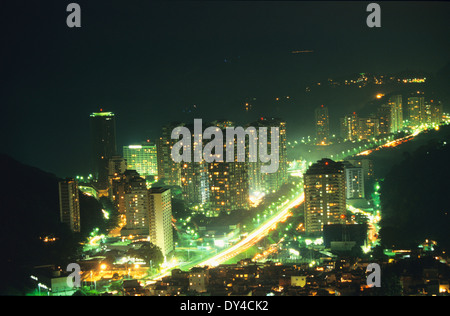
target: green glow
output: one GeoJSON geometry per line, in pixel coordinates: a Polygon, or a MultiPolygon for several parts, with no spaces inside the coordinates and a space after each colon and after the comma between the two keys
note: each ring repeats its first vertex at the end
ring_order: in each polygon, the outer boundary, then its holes
{"type": "Polygon", "coordinates": [[[101,117],[114,116],[114,113],[112,112],[95,112],[90,115],[92,117],[101,117]]]}
{"type": "Polygon", "coordinates": [[[102,209],[102,212],[105,219],[109,219],[110,215],[109,212],[105,211],[107,210],[102,209]]]}

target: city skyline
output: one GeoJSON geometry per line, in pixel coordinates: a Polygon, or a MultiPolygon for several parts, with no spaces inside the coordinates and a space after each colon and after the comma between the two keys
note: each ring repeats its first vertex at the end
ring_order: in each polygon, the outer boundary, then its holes
{"type": "MultiPolygon", "coordinates": [[[[71,4],[52,0],[44,2],[9,2],[1,5],[0,18],[6,50],[0,51],[2,122],[3,149],[0,153],[5,166],[1,213],[4,224],[0,237],[4,242],[1,271],[8,271],[0,285],[0,295],[55,296],[166,296],[202,298],[220,296],[308,296],[450,296],[450,255],[448,197],[450,170],[450,43],[449,4],[444,2],[422,2],[242,1],[81,1],[71,4]]],[[[168,306],[179,310],[220,309],[220,305],[188,302],[168,306]]]]}

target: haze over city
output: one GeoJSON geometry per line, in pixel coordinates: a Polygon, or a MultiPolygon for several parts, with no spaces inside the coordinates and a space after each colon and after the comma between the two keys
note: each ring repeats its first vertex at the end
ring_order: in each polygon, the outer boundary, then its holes
{"type": "Polygon", "coordinates": [[[336,117],[363,105],[371,99],[359,93],[306,95],[305,88],[317,83],[361,73],[388,74],[406,71],[437,73],[448,61],[448,43],[447,2],[437,2],[382,2],[382,28],[369,28],[366,24],[366,2],[316,2],[299,1],[277,2],[247,2],[133,1],[132,5],[119,1],[79,1],[82,12],[82,27],[71,29],[65,25],[67,3],[58,1],[20,2],[7,1],[2,12],[3,37],[8,49],[1,51],[3,83],[1,97],[4,111],[2,126],[6,151],[18,159],[63,177],[75,172],[87,173],[89,148],[88,114],[101,109],[117,113],[118,145],[125,145],[149,138],[155,141],[163,124],[172,121],[231,119],[239,124],[264,116],[284,117],[289,125],[289,138],[314,134],[313,113],[315,106],[326,104],[336,117]],[[252,101],[252,111],[247,114],[241,110],[247,101],[252,101]],[[291,53],[310,49],[311,53],[291,53]]]}
{"type": "Polygon", "coordinates": [[[74,3],[55,1],[9,1],[1,4],[0,17],[4,46],[0,53],[3,150],[0,155],[6,167],[2,197],[0,238],[4,243],[1,271],[10,271],[0,286],[0,295],[165,296],[196,297],[195,303],[172,304],[176,310],[200,310],[204,297],[262,296],[449,296],[450,272],[448,231],[450,223],[447,205],[450,149],[450,79],[449,4],[445,2],[379,2],[373,14],[378,26],[369,24],[369,2],[307,1],[78,1],[74,3]],[[238,131],[236,138],[225,138],[229,131],[238,131]]]}

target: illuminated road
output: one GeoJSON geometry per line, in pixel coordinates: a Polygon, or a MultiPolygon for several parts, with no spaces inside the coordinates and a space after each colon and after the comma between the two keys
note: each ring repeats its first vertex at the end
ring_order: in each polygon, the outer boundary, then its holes
{"type": "Polygon", "coordinates": [[[276,227],[277,223],[282,222],[292,215],[290,209],[298,205],[304,201],[304,195],[303,192],[300,196],[296,197],[293,201],[285,203],[281,210],[274,216],[248,235],[243,239],[234,245],[229,248],[210,258],[197,265],[200,266],[216,266],[224,262],[249,248],[254,245],[264,237],[268,234],[267,233],[276,227]]]}
{"type": "MultiPolygon", "coordinates": [[[[283,206],[281,211],[251,233],[245,238],[239,242],[216,255],[196,265],[199,266],[216,266],[243,252],[255,244],[268,234],[268,232],[276,227],[277,223],[285,221],[293,213],[290,213],[290,209],[304,202],[304,193],[302,193],[290,202],[288,202],[283,206]]],[[[416,131],[412,134],[379,146],[377,148],[367,151],[362,152],[357,155],[370,155],[373,151],[388,147],[395,147],[414,138],[414,137],[420,133],[416,131]]],[[[378,217],[376,222],[380,221],[378,217]]]]}
{"type": "MultiPolygon", "coordinates": [[[[196,264],[195,266],[216,266],[223,263],[239,254],[254,245],[268,234],[272,230],[276,228],[277,223],[283,222],[292,215],[290,209],[304,202],[304,196],[303,192],[301,194],[291,201],[287,201],[282,204],[280,211],[240,241],[219,253],[207,259],[196,264]]],[[[170,271],[165,271],[152,280],[158,280],[170,274],[170,271]]]]}
{"type": "Polygon", "coordinates": [[[410,140],[411,140],[420,133],[420,130],[416,130],[413,134],[405,136],[405,137],[397,139],[390,141],[387,143],[379,146],[373,149],[366,150],[357,154],[356,156],[365,156],[370,154],[383,148],[394,147],[395,147],[410,140]]]}
{"type": "MultiPolygon", "coordinates": [[[[196,264],[184,263],[191,267],[194,266],[216,266],[225,262],[243,252],[254,245],[268,234],[272,230],[276,228],[277,223],[282,222],[292,215],[290,209],[304,202],[304,194],[303,192],[291,201],[287,201],[283,203],[279,212],[236,244],[207,259],[196,264]]],[[[395,147],[414,138],[414,137],[421,132],[416,130],[414,133],[379,146],[375,148],[358,153],[357,155],[369,155],[375,151],[388,147],[395,147]]],[[[170,274],[170,268],[161,274],[157,278],[153,278],[153,280],[158,280],[170,274]]],[[[375,222],[379,221],[378,217],[375,222]]]]}

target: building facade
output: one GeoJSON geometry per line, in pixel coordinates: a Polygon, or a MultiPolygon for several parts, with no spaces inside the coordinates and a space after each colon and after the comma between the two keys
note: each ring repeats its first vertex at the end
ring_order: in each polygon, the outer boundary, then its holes
{"type": "Polygon", "coordinates": [[[71,231],[76,232],[80,232],[80,209],[78,183],[73,179],[66,179],[58,182],[59,191],[60,215],[60,221],[68,225],[71,231]]]}
{"type": "Polygon", "coordinates": [[[180,163],[180,167],[181,187],[184,201],[188,203],[188,205],[194,206],[196,205],[208,208],[209,198],[210,193],[209,190],[208,163],[203,159],[197,163],[194,158],[194,152],[199,147],[203,149],[204,142],[203,137],[203,133],[201,130],[200,135],[195,135],[196,132],[193,124],[188,124],[184,126],[189,129],[192,135],[191,142],[185,144],[191,152],[190,161],[184,161],[180,163]],[[196,142],[201,139],[200,143],[196,142]]]}
{"type": "Polygon", "coordinates": [[[416,96],[412,96],[408,98],[409,125],[411,127],[415,127],[419,126],[423,123],[424,123],[426,117],[425,104],[425,100],[424,96],[418,95],[416,96]]]}
{"type": "Polygon", "coordinates": [[[359,121],[358,128],[358,138],[362,140],[367,140],[375,138],[379,136],[379,119],[374,117],[370,117],[366,118],[359,118],[358,121],[359,121]]]}
{"type": "Polygon", "coordinates": [[[108,186],[108,167],[109,159],[116,155],[117,148],[116,147],[116,134],[115,117],[114,113],[101,111],[90,114],[91,147],[91,148],[94,179],[95,178],[97,182],[98,189],[106,189],[108,186]]]}
{"type": "Polygon", "coordinates": [[[124,201],[126,225],[121,232],[122,235],[149,235],[150,219],[149,195],[145,180],[140,177],[132,177],[126,184],[123,197],[124,201]]]}
{"type": "Polygon", "coordinates": [[[125,158],[127,165],[127,169],[135,170],[142,176],[158,176],[158,169],[157,148],[156,144],[146,142],[138,145],[133,145],[123,146],[123,157],[125,158]]]}
{"type": "Polygon", "coordinates": [[[346,197],[345,174],[344,165],[340,162],[336,162],[329,159],[323,159],[313,164],[304,174],[304,183],[305,201],[304,205],[305,223],[305,232],[310,235],[321,235],[324,225],[337,224],[345,223],[346,205],[346,197]]]}
{"type": "Polygon", "coordinates": [[[391,132],[392,114],[391,107],[387,104],[382,104],[377,110],[377,117],[379,121],[379,134],[382,135],[390,134],[391,132]]]}
{"type": "Polygon", "coordinates": [[[178,123],[174,122],[166,125],[162,128],[162,132],[160,137],[157,141],[157,157],[158,179],[164,181],[166,185],[172,185],[181,186],[181,164],[173,161],[171,155],[172,147],[178,140],[171,138],[171,134],[174,128],[180,126],[184,126],[184,123],[178,123]]]}
{"type": "Polygon", "coordinates": [[[217,216],[222,212],[229,213],[235,210],[249,209],[249,189],[247,163],[243,162],[213,162],[208,164],[208,172],[210,196],[209,200],[211,213],[212,215],[217,216]]]}
{"type": "Polygon", "coordinates": [[[318,108],[316,108],[315,113],[315,122],[316,130],[317,144],[322,145],[326,145],[329,143],[330,137],[330,130],[329,119],[328,108],[323,105],[322,105],[318,108]]]}
{"type": "Polygon", "coordinates": [[[346,183],[346,199],[350,200],[351,199],[364,199],[365,197],[364,175],[363,168],[354,166],[348,162],[344,162],[346,183]]]}
{"type": "Polygon", "coordinates": [[[172,215],[171,190],[163,188],[150,188],[148,191],[149,195],[150,225],[149,233],[150,241],[161,249],[162,253],[166,257],[173,252],[174,248],[173,238],[172,215]]]}
{"type": "Polygon", "coordinates": [[[391,110],[390,131],[391,133],[395,133],[402,130],[403,128],[403,116],[402,95],[394,95],[389,98],[388,104],[391,110]]]}
{"type": "MultiPolygon", "coordinates": [[[[209,191],[210,195],[209,202],[211,214],[216,217],[222,212],[229,213],[236,210],[248,209],[250,204],[249,199],[248,161],[240,162],[237,161],[237,152],[236,148],[237,140],[235,137],[233,144],[235,149],[234,156],[234,162],[224,158],[226,154],[226,149],[227,143],[223,141],[223,161],[216,161],[208,162],[208,171],[209,191]]],[[[233,123],[229,121],[216,121],[212,123],[225,135],[227,127],[233,127],[233,123]]]]}
{"type": "Polygon", "coordinates": [[[353,141],[357,140],[358,139],[359,127],[359,123],[358,116],[354,111],[353,113],[342,118],[341,117],[340,124],[340,129],[341,137],[346,140],[353,141]]]}
{"type": "MultiPolygon", "coordinates": [[[[271,130],[272,127],[277,127],[279,130],[278,146],[274,146],[276,151],[275,156],[277,160],[276,162],[273,161],[269,163],[276,163],[278,167],[277,171],[273,173],[265,173],[261,172],[261,166],[267,164],[260,161],[259,153],[261,149],[257,148],[256,153],[256,162],[250,161],[250,155],[248,141],[246,144],[246,150],[248,154],[248,173],[250,193],[272,193],[278,191],[283,184],[287,182],[288,176],[287,167],[288,169],[286,139],[286,122],[278,118],[261,118],[261,119],[250,124],[249,127],[254,127],[256,130],[248,132],[255,132],[256,143],[259,144],[259,127],[267,127],[267,140],[268,138],[267,148],[268,154],[271,154],[272,139],[271,130]]],[[[253,137],[253,135],[249,135],[249,137],[253,137]]]]}

